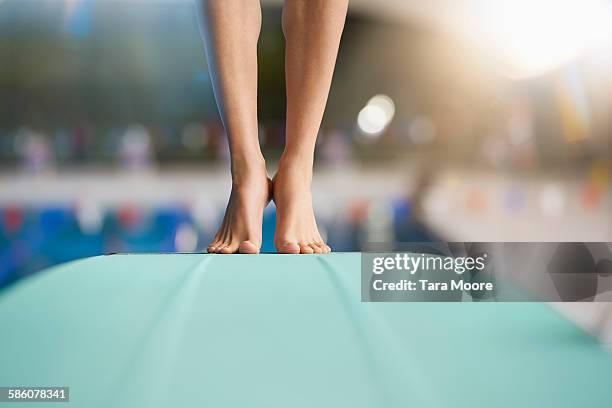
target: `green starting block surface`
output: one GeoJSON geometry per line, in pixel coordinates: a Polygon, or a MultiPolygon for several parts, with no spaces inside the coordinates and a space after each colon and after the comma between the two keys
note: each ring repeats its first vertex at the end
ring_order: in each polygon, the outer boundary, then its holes
{"type": "MultiPolygon", "coordinates": [[[[191,254],[157,255],[106,255],[75,262],[47,270],[0,293],[0,386],[69,386],[71,407],[369,407],[612,407],[612,357],[597,341],[542,303],[360,303],[360,254],[301,255],[219,255],[191,254]]],[[[17,407],[42,407],[46,403],[18,403],[17,407]]],[[[64,403],[47,403],[56,408],[64,403]]]]}

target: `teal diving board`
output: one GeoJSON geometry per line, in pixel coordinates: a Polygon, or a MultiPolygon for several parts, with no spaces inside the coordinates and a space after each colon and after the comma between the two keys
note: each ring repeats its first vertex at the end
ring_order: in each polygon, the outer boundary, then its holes
{"type": "MultiPolygon", "coordinates": [[[[593,338],[544,303],[362,303],[360,289],[360,253],[320,255],[265,255],[150,254],[98,256],[55,267],[26,279],[0,293],[0,386],[65,386],[70,388],[70,407],[263,407],[268,408],[371,407],[511,407],[612,407],[612,355],[593,338]]],[[[62,403],[19,403],[18,407],[62,407],[62,403]]]]}

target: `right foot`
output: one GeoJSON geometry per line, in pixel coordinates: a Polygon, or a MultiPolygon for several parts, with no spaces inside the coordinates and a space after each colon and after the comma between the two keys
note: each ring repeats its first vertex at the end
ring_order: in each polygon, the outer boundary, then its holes
{"type": "Polygon", "coordinates": [[[234,253],[255,254],[259,253],[262,239],[262,220],[264,210],[271,198],[271,182],[267,176],[265,165],[254,169],[250,168],[243,171],[233,171],[233,178],[231,194],[222,223],[214,239],[206,250],[210,253],[230,254],[234,253]]]}

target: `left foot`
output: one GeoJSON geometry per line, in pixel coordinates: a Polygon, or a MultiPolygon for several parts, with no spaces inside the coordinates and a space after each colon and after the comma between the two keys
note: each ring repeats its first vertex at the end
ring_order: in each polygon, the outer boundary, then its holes
{"type": "Polygon", "coordinates": [[[294,163],[287,165],[281,160],[278,171],[273,180],[273,197],[277,210],[275,238],[275,246],[279,253],[299,254],[326,253],[331,252],[331,248],[323,241],[317,227],[312,202],[312,197],[310,187],[312,176],[312,165],[301,166],[294,163]]]}

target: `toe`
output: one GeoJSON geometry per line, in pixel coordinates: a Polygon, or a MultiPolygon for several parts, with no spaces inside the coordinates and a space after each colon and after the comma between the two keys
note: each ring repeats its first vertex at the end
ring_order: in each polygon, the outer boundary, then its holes
{"type": "Polygon", "coordinates": [[[300,253],[305,254],[311,254],[314,252],[312,248],[307,244],[300,244],[300,253]]]}
{"type": "Polygon", "coordinates": [[[232,254],[237,252],[238,251],[239,243],[231,243],[220,250],[220,253],[225,254],[232,254]]]}
{"type": "Polygon", "coordinates": [[[217,250],[220,244],[221,244],[218,239],[215,239],[207,248],[207,252],[210,253],[215,253],[217,250]]]}
{"type": "Polygon", "coordinates": [[[325,244],[324,243],[325,253],[331,253],[332,251],[331,247],[329,245],[325,244]]]}
{"type": "Polygon", "coordinates": [[[241,242],[238,248],[238,252],[244,254],[258,254],[260,250],[259,246],[255,245],[252,241],[247,240],[241,242]]]}
{"type": "Polygon", "coordinates": [[[325,243],[321,242],[317,242],[316,244],[320,249],[322,254],[323,253],[330,253],[329,248],[325,243]]]}
{"type": "Polygon", "coordinates": [[[309,246],[313,251],[313,253],[318,254],[322,253],[323,252],[322,250],[317,244],[313,243],[311,244],[309,244],[309,246]]]}
{"type": "Polygon", "coordinates": [[[219,253],[217,252],[227,244],[219,241],[215,243],[210,245],[209,248],[209,252],[214,253],[219,253]]]}
{"type": "Polygon", "coordinates": [[[290,254],[299,254],[300,252],[300,246],[295,243],[289,242],[283,244],[277,245],[277,250],[279,253],[290,254]]]}

